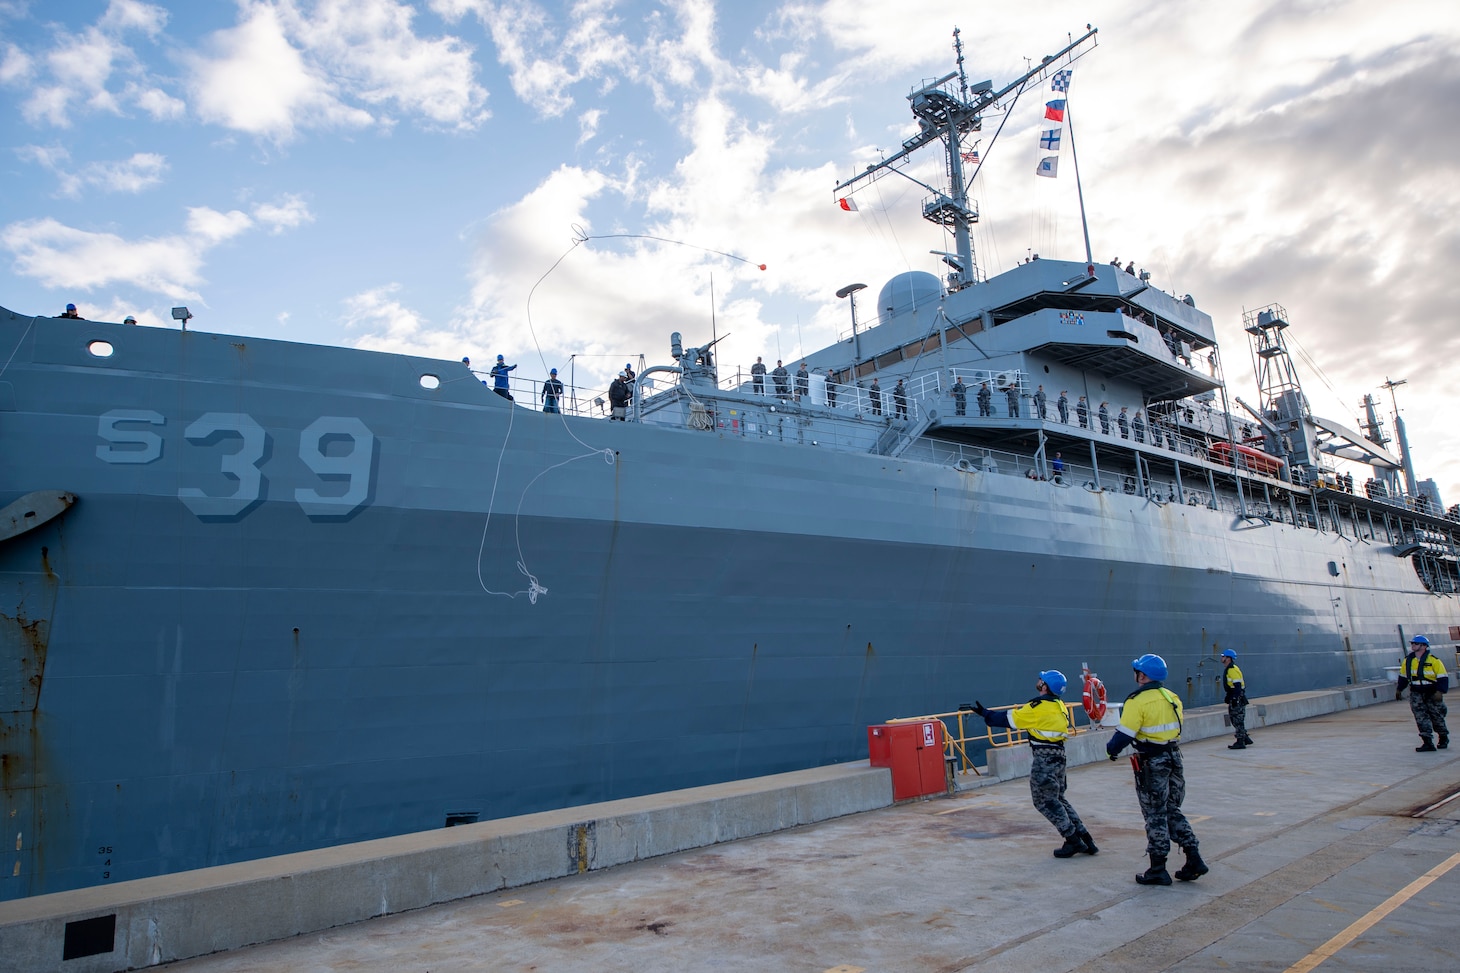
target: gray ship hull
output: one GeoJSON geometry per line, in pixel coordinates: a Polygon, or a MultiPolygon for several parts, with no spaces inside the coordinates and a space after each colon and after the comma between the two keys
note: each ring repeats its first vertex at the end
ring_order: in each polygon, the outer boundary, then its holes
{"type": "Polygon", "coordinates": [[[0,380],[0,503],[42,488],[75,493],[71,511],[0,545],[5,690],[3,811],[23,838],[0,874],[0,897],[13,898],[482,819],[861,758],[868,722],[1029,696],[1038,668],[1092,666],[1119,696],[1133,655],[1160,651],[1191,705],[1215,702],[1219,649],[1236,648],[1254,690],[1265,694],[1377,679],[1398,660],[1403,632],[1439,631],[1458,621],[1452,600],[1427,593],[1410,563],[1384,544],[1279,524],[1239,530],[1230,513],[875,455],[515,410],[445,362],[338,349],[0,315],[0,345],[17,351],[0,380]],[[115,346],[106,360],[86,350],[97,337],[115,346]],[[421,374],[442,376],[440,389],[422,389],[421,374]]]}

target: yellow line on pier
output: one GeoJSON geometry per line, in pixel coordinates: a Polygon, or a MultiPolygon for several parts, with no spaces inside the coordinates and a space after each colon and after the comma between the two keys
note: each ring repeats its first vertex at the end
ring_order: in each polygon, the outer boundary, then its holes
{"type": "Polygon", "coordinates": [[[1456,853],[1405,887],[1288,969],[1284,973],[1308,973],[1333,956],[1383,919],[1401,905],[1460,863],[1460,853],[1456,853]]]}

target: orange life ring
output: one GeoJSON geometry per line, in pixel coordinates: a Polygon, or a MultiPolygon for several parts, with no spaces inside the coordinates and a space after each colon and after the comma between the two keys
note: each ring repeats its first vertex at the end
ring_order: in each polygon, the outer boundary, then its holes
{"type": "Polygon", "coordinates": [[[1106,714],[1107,708],[1107,698],[1105,685],[1094,675],[1086,673],[1082,698],[1083,708],[1092,722],[1100,722],[1106,714]]]}

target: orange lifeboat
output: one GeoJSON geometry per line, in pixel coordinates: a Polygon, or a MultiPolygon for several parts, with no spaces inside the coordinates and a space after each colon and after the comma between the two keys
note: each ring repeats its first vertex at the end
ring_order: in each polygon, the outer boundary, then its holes
{"type": "MultiPolygon", "coordinates": [[[[1277,476],[1285,464],[1283,460],[1257,449],[1240,444],[1235,447],[1236,451],[1242,458],[1242,463],[1245,468],[1271,476],[1277,476]]],[[[1218,442],[1211,445],[1209,451],[1212,461],[1232,466],[1232,444],[1225,442],[1218,442]]]]}

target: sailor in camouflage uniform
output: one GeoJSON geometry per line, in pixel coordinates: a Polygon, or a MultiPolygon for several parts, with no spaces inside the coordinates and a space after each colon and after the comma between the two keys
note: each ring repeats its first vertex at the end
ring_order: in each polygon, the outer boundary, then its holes
{"type": "Polygon", "coordinates": [[[1410,693],[1410,705],[1422,743],[1415,752],[1434,752],[1437,748],[1430,734],[1438,733],[1438,749],[1448,749],[1449,738],[1446,720],[1447,712],[1444,696],[1448,688],[1448,676],[1442,662],[1429,652],[1429,640],[1422,634],[1411,639],[1411,652],[1403,661],[1397,684],[1396,699],[1401,696],[1406,687],[1410,693]]]}
{"type": "Polygon", "coordinates": [[[1056,669],[1039,672],[1036,684],[1037,696],[1025,704],[1008,711],[990,710],[977,701],[972,708],[989,726],[1023,730],[1029,737],[1032,758],[1030,788],[1033,805],[1064,837],[1064,844],[1052,853],[1057,858],[1072,858],[1077,852],[1093,855],[1099,852],[1091,836],[1066,796],[1066,758],[1064,742],[1071,728],[1068,713],[1060,697],[1067,685],[1066,677],[1056,669]]]}
{"type": "Polygon", "coordinates": [[[1224,668],[1223,683],[1229,719],[1234,730],[1235,742],[1227,748],[1237,750],[1244,749],[1253,743],[1245,728],[1245,714],[1248,702],[1246,694],[1243,673],[1236,663],[1236,654],[1234,650],[1227,649],[1220,652],[1224,668]]]}
{"type": "Polygon", "coordinates": [[[1186,863],[1174,875],[1181,881],[1193,881],[1209,871],[1198,850],[1198,840],[1181,809],[1185,794],[1184,768],[1179,747],[1183,707],[1178,697],[1162,685],[1168,669],[1163,658],[1149,653],[1132,662],[1138,689],[1128,696],[1122,708],[1120,725],[1107,745],[1107,753],[1113,762],[1127,745],[1133,744],[1136,752],[1131,758],[1135,773],[1135,785],[1146,828],[1150,868],[1134,877],[1139,884],[1168,886],[1173,883],[1165,865],[1173,839],[1186,853],[1186,863]]]}

